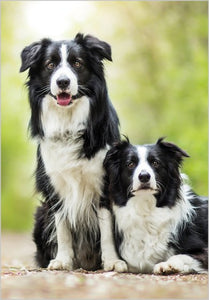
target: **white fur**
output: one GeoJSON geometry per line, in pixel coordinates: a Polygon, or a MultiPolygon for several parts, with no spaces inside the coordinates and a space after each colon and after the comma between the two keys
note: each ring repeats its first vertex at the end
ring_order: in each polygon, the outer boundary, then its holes
{"type": "Polygon", "coordinates": [[[133,179],[133,190],[135,191],[140,188],[139,174],[143,171],[145,171],[151,175],[150,179],[149,184],[150,182],[150,188],[154,190],[157,188],[155,177],[155,175],[152,169],[147,160],[147,156],[148,152],[147,148],[143,146],[137,146],[138,156],[140,160],[138,165],[134,172],[133,179]]]}
{"type": "Polygon", "coordinates": [[[121,256],[125,259],[129,267],[129,271],[134,272],[141,272],[148,273],[152,272],[155,264],[166,260],[173,255],[172,250],[168,251],[168,243],[171,231],[174,235],[177,231],[178,226],[183,225],[184,221],[189,221],[192,214],[193,210],[182,189],[181,199],[173,208],[163,207],[156,207],[156,200],[154,196],[149,193],[151,192],[144,191],[138,192],[136,196],[129,199],[125,207],[113,206],[116,222],[118,226],[118,230],[123,232],[123,241],[120,247],[121,256]]]}
{"type": "Polygon", "coordinates": [[[167,261],[159,263],[154,266],[154,273],[163,275],[173,273],[180,273],[185,274],[193,272],[202,273],[207,273],[207,271],[201,267],[199,262],[195,259],[194,259],[190,256],[182,254],[178,254],[180,255],[175,255],[170,257],[167,261]]]}
{"type": "Polygon", "coordinates": [[[60,217],[58,212],[56,215],[55,213],[55,222],[56,226],[57,236],[58,249],[56,258],[50,261],[48,268],[52,270],[55,269],[65,269],[72,270],[73,268],[73,259],[74,255],[72,247],[72,238],[71,233],[68,228],[68,224],[67,224],[65,219],[63,219],[61,215],[60,217]]]}
{"type": "MultiPolygon", "coordinates": [[[[84,130],[86,127],[89,114],[89,101],[88,97],[84,96],[79,99],[75,100],[71,105],[63,107],[57,104],[54,98],[49,95],[46,95],[42,103],[42,111],[41,120],[46,142],[54,142],[56,148],[56,141],[60,139],[60,141],[64,141],[64,138],[68,144],[70,143],[74,145],[76,137],[78,137],[80,131],[84,130]]],[[[78,146],[81,147],[81,145],[78,146]]]]}
{"type": "Polygon", "coordinates": [[[103,267],[105,271],[110,271],[114,270],[118,272],[126,272],[127,270],[127,266],[125,262],[119,259],[115,249],[114,243],[112,223],[112,217],[111,212],[104,208],[100,208],[98,212],[99,225],[100,227],[101,239],[102,259],[103,267]]]}
{"type": "Polygon", "coordinates": [[[79,152],[82,148],[83,144],[82,139],[78,139],[82,134],[86,127],[89,113],[89,99],[84,96],[76,101],[68,107],[63,108],[56,105],[56,101],[49,95],[43,99],[42,114],[41,119],[45,135],[44,139],[40,141],[41,151],[42,158],[45,166],[46,172],[50,178],[51,183],[62,200],[62,206],[59,212],[56,216],[56,225],[58,245],[58,251],[56,261],[51,261],[48,268],[52,269],[63,268],[63,265],[70,269],[69,255],[72,251],[72,246],[70,240],[70,231],[67,227],[67,223],[72,227],[76,228],[77,224],[90,227],[93,230],[98,230],[98,220],[94,209],[98,207],[100,198],[102,194],[103,172],[103,162],[107,149],[100,150],[94,157],[90,159],[79,157],[79,152]],[[69,234],[69,239],[64,236],[69,234]]]}
{"type": "Polygon", "coordinates": [[[62,44],[60,48],[61,62],[59,68],[56,70],[55,71],[51,78],[51,83],[50,85],[51,93],[55,96],[62,92],[59,88],[57,84],[57,80],[61,77],[63,76],[67,77],[70,81],[70,84],[67,90],[64,92],[69,93],[72,95],[76,95],[78,91],[78,83],[77,78],[75,74],[70,67],[67,61],[67,46],[64,44],[62,44]]]}

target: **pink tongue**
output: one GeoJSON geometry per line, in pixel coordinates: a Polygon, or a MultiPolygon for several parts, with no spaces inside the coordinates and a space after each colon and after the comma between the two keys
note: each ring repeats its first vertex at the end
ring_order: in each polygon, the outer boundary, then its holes
{"type": "Polygon", "coordinates": [[[57,103],[62,106],[67,106],[71,101],[71,95],[70,95],[66,93],[62,93],[58,95],[57,98],[57,103]]]}

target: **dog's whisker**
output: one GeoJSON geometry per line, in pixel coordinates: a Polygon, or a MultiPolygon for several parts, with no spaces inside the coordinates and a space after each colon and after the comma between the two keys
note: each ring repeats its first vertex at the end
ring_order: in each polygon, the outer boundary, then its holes
{"type": "Polygon", "coordinates": [[[41,96],[44,94],[49,93],[50,92],[50,88],[48,87],[44,87],[40,89],[39,89],[36,94],[36,95],[40,97],[41,96]]]}
{"type": "Polygon", "coordinates": [[[90,89],[89,89],[86,87],[82,86],[78,86],[78,90],[80,93],[84,93],[89,94],[91,92],[90,89]]]}
{"type": "Polygon", "coordinates": [[[165,191],[165,187],[162,182],[156,181],[157,187],[157,188],[161,193],[164,189],[165,191]]]}

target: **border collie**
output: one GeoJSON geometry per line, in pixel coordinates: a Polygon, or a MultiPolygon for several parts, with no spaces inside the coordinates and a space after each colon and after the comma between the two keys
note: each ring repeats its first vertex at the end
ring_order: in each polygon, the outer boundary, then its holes
{"type": "Polygon", "coordinates": [[[104,59],[111,61],[111,48],[107,43],[89,35],[84,36],[80,33],[72,40],[53,41],[49,39],[43,39],[24,48],[21,54],[22,62],[20,72],[29,69],[27,86],[29,91],[29,99],[31,110],[30,129],[32,137],[38,141],[37,156],[36,183],[37,190],[42,194],[43,200],[35,215],[35,224],[33,236],[37,248],[36,255],[36,260],[39,266],[51,269],[73,269],[79,267],[89,270],[99,269],[101,263],[100,234],[97,212],[103,189],[103,161],[107,151],[114,141],[120,141],[119,130],[119,123],[117,115],[109,99],[104,75],[103,64],[104,59]]]}
{"type": "MultiPolygon", "coordinates": [[[[179,172],[183,157],[188,157],[187,153],[175,145],[164,141],[161,137],[156,144],[137,146],[131,145],[128,140],[120,142],[110,149],[107,154],[104,163],[107,174],[107,200],[101,203],[100,215],[103,219],[101,230],[101,244],[103,261],[115,255],[115,251],[112,245],[114,239],[116,250],[119,255],[126,263],[130,272],[154,273],[158,274],[206,272],[208,262],[207,251],[208,227],[208,199],[196,195],[185,181],[185,176],[179,172]],[[109,240],[103,241],[103,235],[106,236],[107,227],[111,228],[110,211],[113,215],[113,235],[109,235],[109,240]]],[[[114,262],[109,268],[114,268],[114,262]]]]}

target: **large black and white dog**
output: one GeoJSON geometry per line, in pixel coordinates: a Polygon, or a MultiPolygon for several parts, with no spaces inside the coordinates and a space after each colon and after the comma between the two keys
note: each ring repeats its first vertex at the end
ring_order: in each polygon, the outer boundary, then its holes
{"type": "Polygon", "coordinates": [[[101,243],[104,259],[114,256],[114,250],[111,245],[114,239],[117,252],[122,259],[127,263],[129,271],[160,274],[168,274],[174,272],[185,273],[206,271],[208,262],[207,250],[208,244],[208,200],[195,194],[185,180],[184,175],[179,172],[183,157],[188,157],[187,153],[174,144],[166,142],[161,138],[154,144],[139,146],[133,146],[127,141],[120,142],[109,150],[105,159],[104,164],[107,174],[107,189],[108,193],[106,201],[102,203],[102,207],[100,213],[106,220],[101,228],[101,236],[107,236],[107,228],[111,228],[108,210],[113,212],[113,236],[109,235],[109,240],[101,243]]]}
{"type": "Polygon", "coordinates": [[[103,189],[103,160],[108,148],[114,142],[120,140],[118,127],[119,123],[117,115],[108,97],[103,68],[103,59],[111,60],[111,48],[107,43],[89,35],[77,34],[73,40],[53,41],[49,39],[44,39],[24,48],[21,55],[22,60],[21,73],[29,68],[28,83],[31,112],[30,128],[32,137],[37,139],[38,145],[37,156],[36,185],[37,189],[42,195],[44,199],[35,216],[36,221],[33,236],[37,247],[36,260],[39,266],[54,269],[72,269],[77,267],[92,270],[100,267],[101,260],[100,255],[100,235],[97,212],[103,189]]]}

